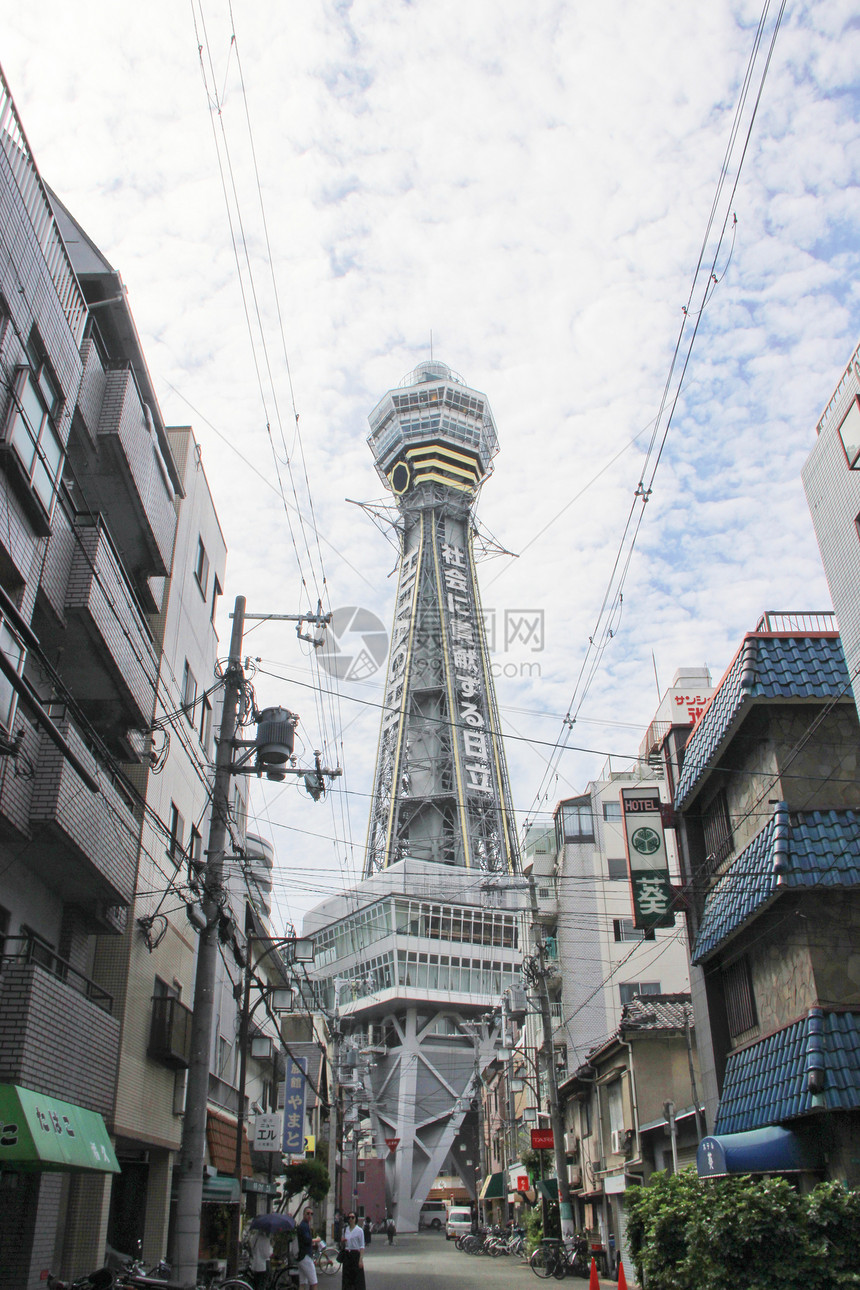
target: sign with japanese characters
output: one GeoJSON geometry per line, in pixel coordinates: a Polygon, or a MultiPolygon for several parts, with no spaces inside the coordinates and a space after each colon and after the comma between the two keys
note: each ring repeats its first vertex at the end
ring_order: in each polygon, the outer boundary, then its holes
{"type": "Polygon", "coordinates": [[[286,1060],[282,1149],[285,1155],[304,1155],[305,1146],[305,1118],[308,1058],[294,1058],[287,1054],[286,1060]]]}
{"type": "Polygon", "coordinates": [[[656,789],[622,789],[621,800],[635,927],[639,929],[673,926],[675,921],[672,908],[673,894],[669,878],[668,859],[660,799],[656,789]]]}
{"type": "Polygon", "coordinates": [[[119,1172],[119,1165],[102,1117],[97,1112],[18,1086],[0,1084],[0,1167],[16,1171],[41,1169],[60,1172],[119,1172]]]}
{"type": "Polygon", "coordinates": [[[391,1153],[397,1150],[400,1141],[399,1137],[385,1138],[386,1145],[391,1153]]]}
{"type": "Polygon", "coordinates": [[[254,1150],[262,1152],[275,1152],[281,1150],[281,1140],[282,1120],[280,1114],[276,1113],[257,1115],[254,1122],[252,1144],[254,1150]]]}

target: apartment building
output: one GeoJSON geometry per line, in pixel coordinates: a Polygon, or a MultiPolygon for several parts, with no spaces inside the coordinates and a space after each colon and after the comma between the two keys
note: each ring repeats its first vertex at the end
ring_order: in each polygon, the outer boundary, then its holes
{"type": "Polygon", "coordinates": [[[848,669],[832,614],[766,614],[744,639],[686,747],[674,798],[685,877],[691,896],[688,912],[692,950],[692,990],[709,1133],[699,1150],[699,1172],[705,1174],[791,1171],[810,1182],[825,1175],[857,1187],[860,1152],[860,993],[857,946],[860,921],[860,786],[856,775],[860,730],[848,669]]]}

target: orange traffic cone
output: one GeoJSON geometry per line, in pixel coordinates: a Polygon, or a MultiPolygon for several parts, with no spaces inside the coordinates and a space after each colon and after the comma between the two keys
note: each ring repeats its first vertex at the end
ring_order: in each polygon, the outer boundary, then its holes
{"type": "Polygon", "coordinates": [[[589,1290],[600,1290],[598,1275],[595,1258],[592,1255],[591,1263],[589,1285],[589,1290]]]}
{"type": "Polygon", "coordinates": [[[627,1290],[627,1284],[622,1261],[619,1261],[618,1268],[618,1290],[627,1290]]]}

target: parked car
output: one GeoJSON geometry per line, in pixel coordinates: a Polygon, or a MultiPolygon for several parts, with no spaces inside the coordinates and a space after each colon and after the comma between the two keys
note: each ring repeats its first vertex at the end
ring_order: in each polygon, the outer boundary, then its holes
{"type": "Polygon", "coordinates": [[[470,1208],[452,1206],[448,1212],[445,1228],[446,1234],[446,1240],[454,1239],[472,1229],[472,1213],[470,1208]]]}

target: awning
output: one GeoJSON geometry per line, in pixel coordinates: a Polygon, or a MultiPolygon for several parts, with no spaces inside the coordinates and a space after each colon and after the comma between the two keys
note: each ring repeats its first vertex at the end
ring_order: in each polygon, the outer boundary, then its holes
{"type": "Polygon", "coordinates": [[[14,1171],[85,1172],[121,1172],[102,1116],[93,1111],[19,1086],[3,1084],[0,1090],[0,1166],[14,1171]]]}
{"type": "Polygon", "coordinates": [[[539,1193],[549,1200],[555,1202],[558,1200],[558,1189],[557,1180],[554,1176],[550,1178],[536,1181],[535,1185],[539,1193]]]}
{"type": "Polygon", "coordinates": [[[237,1204],[241,1201],[240,1183],[235,1177],[220,1175],[204,1176],[202,1198],[202,1203],[237,1204]]]}
{"type": "Polygon", "coordinates": [[[505,1174],[501,1172],[488,1174],[485,1179],[480,1191],[478,1199],[484,1201],[498,1199],[504,1199],[506,1195],[505,1174]]]}
{"type": "MultiPolygon", "coordinates": [[[[206,1136],[210,1162],[222,1174],[235,1174],[235,1165],[237,1122],[226,1115],[209,1108],[207,1112],[206,1136]]],[[[245,1128],[243,1125],[242,1156],[242,1176],[251,1176],[254,1172],[245,1128]]]]}
{"type": "Polygon", "coordinates": [[[775,1173],[813,1171],[822,1167],[824,1162],[820,1151],[793,1132],[777,1126],[763,1128],[740,1133],[705,1137],[700,1144],[697,1153],[697,1172],[700,1177],[720,1177],[730,1174],[775,1173]]]}

